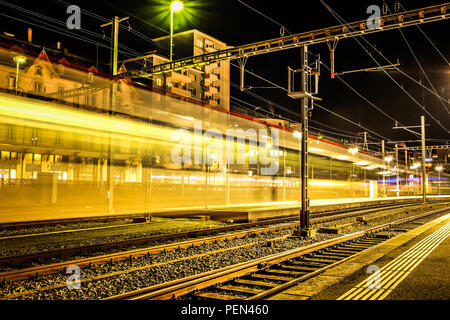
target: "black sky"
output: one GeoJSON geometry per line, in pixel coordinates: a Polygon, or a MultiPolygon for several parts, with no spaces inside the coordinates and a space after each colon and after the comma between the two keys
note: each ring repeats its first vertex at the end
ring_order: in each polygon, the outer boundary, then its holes
{"type": "MultiPolygon", "coordinates": [[[[176,18],[175,32],[196,28],[234,46],[272,38],[279,36],[280,27],[274,23],[244,6],[236,0],[185,0],[186,11],[184,19],[176,18]]],[[[342,78],[379,108],[405,125],[419,125],[421,115],[425,115],[428,123],[427,134],[429,138],[450,140],[450,136],[390,79],[382,72],[346,75],[342,78]]],[[[166,35],[161,29],[169,30],[169,16],[165,14],[169,1],[153,0],[74,1],[69,4],[76,4],[86,11],[82,16],[82,28],[102,35],[99,25],[104,22],[88,14],[93,13],[105,18],[130,15],[130,26],[149,38],[166,35]]],[[[417,139],[413,135],[397,130],[392,130],[394,122],[375,109],[336,79],[331,79],[326,69],[322,68],[319,96],[323,99],[322,105],[388,138],[395,140],[406,140],[417,139]]],[[[304,1],[268,1],[244,0],[248,4],[282,24],[293,34],[339,24],[318,0],[304,1]]],[[[439,94],[445,98],[449,98],[450,68],[415,26],[402,30],[439,94]]],[[[64,30],[60,32],[54,28],[47,30],[34,26],[34,42],[54,48],[57,41],[62,41],[69,51],[106,63],[109,59],[108,49],[100,47],[98,51],[96,43],[76,40],[66,35],[73,32],[107,45],[107,41],[75,31],[64,30]]],[[[250,58],[247,63],[248,69],[280,85],[287,87],[287,66],[299,68],[299,49],[285,51],[250,58]]],[[[420,70],[397,29],[365,37],[392,61],[400,60],[402,70],[417,80],[421,79],[420,70]]],[[[342,71],[377,66],[374,62],[353,39],[339,41],[336,53],[336,71],[342,71]]],[[[450,127],[449,115],[440,102],[432,95],[396,72],[390,72],[392,76],[446,128],[450,127]]],[[[367,19],[366,9],[370,4],[382,5],[382,0],[360,0],[356,1],[326,0],[329,5],[348,22],[367,19]]],[[[53,0],[38,1],[22,0],[6,1],[63,22],[67,19],[65,1],[53,0]]],[[[450,59],[449,28],[448,20],[420,26],[448,60],[450,59]]],[[[364,131],[320,109],[315,109],[312,119],[352,133],[364,131]]],[[[155,50],[155,45],[125,30],[120,31],[120,43],[141,53],[155,50]]],[[[299,111],[298,102],[287,97],[284,91],[272,89],[254,89],[256,93],[294,111],[299,111]]],[[[0,21],[1,30],[16,34],[20,38],[25,39],[28,24],[3,16],[0,21]]],[[[402,4],[407,10],[445,2],[429,0],[402,0],[402,4]]],[[[0,2],[0,12],[27,21],[32,21],[27,13],[11,9],[0,2]]],[[[233,89],[230,94],[267,109],[267,103],[233,89]]],[[[326,44],[309,47],[312,52],[321,55],[323,62],[329,65],[329,54],[326,44]]],[[[263,86],[269,85],[255,78],[246,77],[246,85],[263,86]]],[[[232,82],[239,83],[238,70],[232,67],[232,82]]],[[[380,56],[369,49],[381,64],[387,64],[380,56]]],[[[52,23],[43,18],[37,24],[52,23]]],[[[275,108],[276,113],[293,117],[275,108]]],[[[394,0],[386,0],[392,10],[394,0]]]]}

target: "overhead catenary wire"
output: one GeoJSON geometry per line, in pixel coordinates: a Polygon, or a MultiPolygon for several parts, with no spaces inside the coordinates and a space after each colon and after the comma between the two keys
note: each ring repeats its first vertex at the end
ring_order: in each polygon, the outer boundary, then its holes
{"type": "MultiPolygon", "coordinates": [[[[370,105],[379,111],[392,120],[400,124],[400,122],[399,122],[387,114],[382,110],[366,98],[359,93],[359,92],[346,82],[340,77],[338,77],[340,81],[341,81],[354,92],[360,97],[366,101],[370,105]]],[[[277,24],[281,26],[283,26],[282,24],[278,22],[264,14],[255,9],[250,6],[239,0],[237,0],[264,17],[277,24]]],[[[288,90],[272,82],[257,75],[252,72],[245,70],[245,72],[249,73],[258,78],[264,80],[274,86],[285,91],[286,92],[288,92],[288,90]]],[[[325,66],[329,71],[331,71],[330,69],[325,63],[321,62],[321,64],[325,66]]],[[[240,67],[230,62],[234,67],[240,68],[240,67]]],[[[286,30],[289,34],[291,34],[290,32],[286,30]]],[[[308,53],[312,54],[311,52],[308,53]]]]}
{"type": "MultiPolygon", "coordinates": [[[[359,37],[365,41],[370,46],[379,52],[388,62],[392,64],[392,62],[378,51],[373,45],[362,36],[354,37],[353,38],[363,49],[381,69],[392,81],[420,107],[442,128],[447,132],[445,133],[450,133],[450,130],[448,129],[438,120],[421,104],[390,75],[387,71],[382,68],[380,64],[373,56],[363,45],[357,38],[359,37]]],[[[321,2],[327,9],[342,25],[347,27],[351,30],[355,30],[342,18],[330,7],[323,1],[325,0],[320,0],[321,2]]]]}
{"type": "MultiPolygon", "coordinates": [[[[263,102],[264,101],[275,107],[280,108],[284,110],[289,112],[289,109],[283,107],[269,100],[264,98],[263,102]]],[[[102,17],[95,14],[93,14],[89,12],[92,16],[103,21],[108,21],[108,19],[102,17]]],[[[82,41],[89,41],[91,40],[83,37],[73,37],[82,41]]],[[[271,82],[266,79],[264,79],[273,85],[286,91],[288,90],[271,82]]],[[[101,47],[109,48],[109,47],[100,43],[96,44],[103,46],[101,47]]],[[[253,93],[248,93],[251,95],[257,98],[259,96],[253,93]]],[[[251,72],[250,73],[257,77],[261,78],[261,77],[251,72]]],[[[100,36],[100,35],[93,33],[92,34],[98,37],[100,36]]],[[[135,54],[139,54],[139,53],[133,50],[135,54]]],[[[299,115],[294,112],[293,115],[299,115]]],[[[65,2],[63,1],[58,1],[63,3],[65,2]]],[[[44,16],[42,15],[42,17],[46,17],[44,16]]],[[[45,29],[49,30],[48,28],[45,29]]]]}
{"type": "MultiPolygon", "coordinates": [[[[428,41],[432,46],[443,59],[447,64],[450,68],[450,63],[444,55],[437,47],[434,43],[426,34],[422,29],[420,26],[421,25],[415,25],[422,34],[428,41]]],[[[404,7],[402,3],[400,3],[401,8],[405,11],[407,11],[405,7],[404,7]]]]}
{"type": "Polygon", "coordinates": [[[266,15],[261,12],[253,7],[244,2],[240,0],[237,0],[237,1],[250,9],[255,12],[264,17],[272,22],[276,24],[282,28],[283,29],[280,29],[285,31],[290,35],[292,34],[285,26],[278,22],[266,15]]]}
{"type": "MultiPolygon", "coordinates": [[[[406,44],[410,52],[414,58],[422,73],[430,85],[435,94],[438,96],[438,94],[433,84],[429,78],[427,74],[423,68],[421,63],[420,62],[410,44],[401,28],[398,30],[402,38],[406,44]]],[[[447,112],[449,114],[449,110],[441,99],[439,99],[439,100],[447,112]]],[[[387,7],[389,12],[391,12],[389,8],[390,7],[387,7]]],[[[385,1],[382,2],[386,3],[385,1]]]]}

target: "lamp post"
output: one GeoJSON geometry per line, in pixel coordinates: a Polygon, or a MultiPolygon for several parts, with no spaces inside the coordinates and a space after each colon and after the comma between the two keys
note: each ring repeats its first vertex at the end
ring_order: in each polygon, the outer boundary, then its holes
{"type": "Polygon", "coordinates": [[[443,169],[443,167],[442,166],[438,166],[435,168],[438,173],[438,195],[440,195],[440,173],[443,169]]]}
{"type": "Polygon", "coordinates": [[[16,61],[16,70],[15,87],[15,91],[17,95],[18,89],[19,71],[19,65],[26,62],[26,57],[24,56],[19,56],[21,55],[17,56],[16,55],[13,59],[15,63],[16,61]]]}
{"type": "Polygon", "coordinates": [[[387,169],[386,173],[389,174],[389,166],[390,162],[394,159],[393,158],[392,156],[387,156],[383,159],[387,162],[388,166],[387,164],[387,169]]]}
{"type": "Polygon", "coordinates": [[[174,12],[177,12],[183,9],[183,5],[182,2],[178,1],[174,1],[171,5],[171,13],[170,32],[170,61],[172,61],[173,55],[173,16],[174,12]]]}

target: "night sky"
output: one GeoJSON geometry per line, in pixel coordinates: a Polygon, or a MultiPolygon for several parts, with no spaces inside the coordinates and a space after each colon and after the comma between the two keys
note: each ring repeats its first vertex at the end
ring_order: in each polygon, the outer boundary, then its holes
{"type": "MultiPolygon", "coordinates": [[[[130,16],[130,27],[144,35],[144,39],[125,29],[120,30],[120,43],[142,54],[157,49],[149,39],[165,35],[169,28],[169,1],[156,0],[74,1],[47,0],[43,1],[16,0],[8,2],[46,16],[37,18],[28,13],[9,8],[0,0],[0,13],[11,17],[1,16],[1,32],[9,32],[24,40],[29,26],[34,29],[33,42],[55,49],[57,41],[61,41],[70,52],[88,57],[101,65],[109,62],[109,50],[93,42],[107,46],[109,42],[102,38],[101,17],[109,19],[115,15],[121,17],[130,16]],[[53,21],[48,21],[47,16],[64,24],[68,16],[65,12],[68,4],[78,4],[82,10],[82,31],[70,31],[53,21]],[[92,41],[82,41],[68,36],[68,34],[86,37],[92,41]],[[13,20],[12,16],[25,21],[13,20]],[[44,25],[51,30],[41,29],[44,25]],[[30,22],[40,26],[31,26],[30,22]]],[[[232,46],[236,46],[280,36],[280,26],[245,6],[237,0],[184,0],[185,10],[175,16],[175,33],[196,28],[232,46]]],[[[419,125],[421,114],[426,116],[428,138],[436,139],[428,144],[441,144],[450,139],[450,135],[430,117],[383,72],[364,72],[341,76],[345,81],[390,116],[404,125],[419,125]]],[[[354,121],[392,140],[416,140],[415,136],[400,130],[393,130],[394,122],[372,107],[337,79],[331,79],[328,71],[322,67],[319,97],[323,98],[321,105],[354,121]]],[[[340,24],[318,0],[306,1],[267,1],[245,0],[246,3],[283,25],[292,34],[340,24]]],[[[413,50],[438,93],[445,99],[449,98],[450,67],[415,26],[414,26],[402,29],[413,50]]],[[[366,36],[367,40],[379,49],[390,61],[400,60],[400,69],[414,78],[428,84],[398,30],[366,36]]],[[[282,86],[287,88],[287,67],[299,68],[299,48],[250,58],[246,68],[282,86]]],[[[377,66],[376,64],[352,38],[339,41],[336,56],[336,72],[377,66]]],[[[448,129],[450,125],[449,115],[442,104],[433,95],[395,71],[390,71],[391,76],[448,129]]],[[[356,1],[326,0],[325,2],[348,22],[368,19],[366,8],[373,4],[382,5],[382,0],[360,0],[356,1]]],[[[421,25],[422,29],[449,61],[450,58],[449,21],[442,21],[421,25]]],[[[317,107],[313,112],[314,127],[321,127],[316,121],[341,130],[340,134],[355,135],[363,130],[340,119],[317,107]]],[[[288,97],[284,91],[277,89],[254,89],[253,92],[295,112],[299,112],[299,102],[288,97]]],[[[265,109],[273,108],[274,112],[294,120],[299,120],[293,115],[279,110],[276,105],[271,107],[266,103],[232,88],[231,95],[265,109]]],[[[414,1],[402,0],[402,4],[407,10],[438,4],[445,1],[418,0],[414,1]]],[[[326,43],[308,47],[315,54],[320,54],[324,63],[329,65],[329,53],[326,43]]],[[[246,86],[268,86],[270,85],[250,76],[246,76],[246,86]]],[[[231,66],[232,82],[239,84],[238,70],[231,66]]],[[[373,50],[369,49],[381,65],[389,64],[373,50]]],[[[392,11],[394,1],[386,0],[392,11]]],[[[382,139],[370,134],[373,141],[382,139]]],[[[119,60],[129,57],[121,54],[119,60]]],[[[109,28],[104,32],[109,36],[109,28]]],[[[322,128],[333,131],[328,127],[322,128]]]]}

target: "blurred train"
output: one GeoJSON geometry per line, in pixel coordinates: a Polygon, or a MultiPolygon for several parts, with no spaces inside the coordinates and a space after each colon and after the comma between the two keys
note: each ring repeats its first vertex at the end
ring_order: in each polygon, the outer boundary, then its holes
{"type": "MultiPolygon", "coordinates": [[[[169,95],[122,83],[117,95],[119,103],[110,111],[107,100],[112,83],[110,79],[97,77],[81,95],[60,90],[60,96],[54,94],[59,89],[38,95],[34,92],[18,92],[9,86],[0,90],[0,214],[24,216],[45,213],[48,217],[55,218],[72,215],[138,213],[154,212],[179,208],[206,208],[217,205],[232,205],[254,203],[284,203],[298,201],[300,194],[300,162],[298,133],[294,130],[230,112],[224,112],[169,95]],[[244,132],[244,136],[227,139],[229,130],[244,132]],[[269,167],[277,169],[269,174],[264,169],[269,167]],[[90,96],[94,92],[106,101],[90,96]],[[132,101],[125,104],[125,95],[132,101]],[[174,161],[174,157],[183,161],[174,161]]],[[[371,197],[420,194],[420,180],[417,173],[401,166],[397,172],[386,166],[385,162],[376,156],[362,152],[350,153],[348,147],[320,137],[309,136],[309,198],[324,199],[371,197]]],[[[427,183],[428,193],[450,194],[447,177],[442,174],[437,188],[435,177],[430,177],[427,183]]]]}

